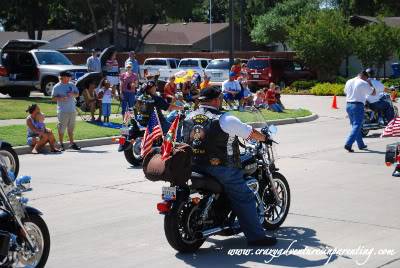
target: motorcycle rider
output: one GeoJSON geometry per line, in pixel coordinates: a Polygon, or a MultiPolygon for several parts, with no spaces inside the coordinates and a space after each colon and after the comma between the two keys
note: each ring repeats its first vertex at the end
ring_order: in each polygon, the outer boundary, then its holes
{"type": "Polygon", "coordinates": [[[221,105],[221,91],[215,87],[209,87],[202,90],[199,97],[200,103],[199,109],[192,112],[187,116],[183,124],[183,136],[184,142],[192,146],[193,152],[193,170],[201,173],[205,173],[214,177],[223,184],[226,193],[231,203],[233,211],[239,220],[240,226],[246,237],[249,246],[271,246],[277,243],[276,238],[267,236],[259,220],[256,207],[256,203],[254,194],[246,184],[240,165],[240,154],[238,136],[247,139],[254,139],[262,142],[266,141],[267,137],[247,124],[242,123],[239,119],[227,113],[220,112],[219,109],[221,105]]]}
{"type": "Polygon", "coordinates": [[[367,98],[367,102],[369,103],[369,107],[374,111],[383,114],[387,122],[390,122],[394,117],[394,111],[390,104],[386,100],[382,98],[384,93],[385,92],[389,90],[380,82],[380,81],[375,78],[375,73],[373,69],[369,68],[365,70],[369,74],[369,78],[368,80],[376,91],[376,95],[368,95],[367,98]]]}

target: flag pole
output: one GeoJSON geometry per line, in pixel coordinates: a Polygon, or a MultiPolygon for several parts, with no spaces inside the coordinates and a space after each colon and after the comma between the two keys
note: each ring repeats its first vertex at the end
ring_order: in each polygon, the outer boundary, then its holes
{"type": "Polygon", "coordinates": [[[162,136],[163,141],[164,139],[164,134],[161,123],[159,119],[158,112],[157,114],[157,109],[154,107],[153,109],[155,113],[157,120],[161,130],[162,136]]]}

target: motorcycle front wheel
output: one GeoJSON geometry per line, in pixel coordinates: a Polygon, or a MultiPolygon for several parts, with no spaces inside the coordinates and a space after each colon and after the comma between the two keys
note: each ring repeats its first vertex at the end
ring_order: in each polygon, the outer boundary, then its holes
{"type": "Polygon", "coordinates": [[[141,156],[141,144],[142,138],[136,138],[136,139],[133,145],[130,149],[124,151],[124,155],[127,161],[133,166],[139,166],[141,165],[143,160],[141,156]]]}
{"type": "Polygon", "coordinates": [[[26,244],[24,247],[18,254],[18,261],[15,267],[28,267],[41,268],[45,267],[49,255],[50,249],[50,235],[46,224],[44,220],[38,215],[32,214],[23,221],[23,223],[31,239],[39,251],[33,253],[28,249],[26,244]]]}
{"type": "Polygon", "coordinates": [[[274,230],[278,228],[282,225],[286,218],[288,214],[290,206],[290,202],[291,198],[289,185],[286,179],[282,174],[275,172],[273,175],[273,182],[277,190],[279,199],[280,202],[277,202],[274,197],[272,190],[269,184],[262,183],[260,186],[259,193],[264,204],[266,208],[266,211],[263,224],[264,228],[268,230],[274,230]]]}
{"type": "Polygon", "coordinates": [[[16,177],[18,176],[19,168],[19,159],[17,154],[13,148],[7,145],[6,146],[2,146],[0,149],[0,156],[1,160],[3,160],[7,167],[9,171],[12,171],[16,177]]]}

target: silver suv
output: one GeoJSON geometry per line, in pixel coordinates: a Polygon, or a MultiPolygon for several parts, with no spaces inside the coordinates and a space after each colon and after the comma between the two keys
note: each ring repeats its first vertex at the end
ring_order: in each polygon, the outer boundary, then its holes
{"type": "Polygon", "coordinates": [[[47,41],[37,40],[10,40],[4,45],[0,51],[0,92],[4,94],[8,94],[12,97],[28,97],[31,90],[41,90],[46,96],[51,95],[53,87],[58,81],[59,73],[63,71],[69,71],[73,74],[73,79],[76,80],[87,72],[87,67],[83,66],[73,65],[67,57],[58,51],[52,50],[45,50],[37,49],[41,46],[48,43],[47,41]]]}

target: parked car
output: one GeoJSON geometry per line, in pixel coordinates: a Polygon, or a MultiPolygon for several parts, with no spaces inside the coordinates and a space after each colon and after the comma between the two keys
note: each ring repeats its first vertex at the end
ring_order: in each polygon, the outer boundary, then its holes
{"type": "Polygon", "coordinates": [[[58,82],[59,73],[63,71],[70,71],[73,75],[73,79],[77,79],[88,71],[86,66],[81,66],[73,65],[69,59],[63,54],[54,50],[43,50],[38,47],[48,43],[47,41],[37,40],[9,40],[2,48],[0,52],[0,93],[8,94],[12,97],[28,97],[31,90],[40,90],[46,95],[50,95],[54,85],[58,82]]]}
{"type": "Polygon", "coordinates": [[[211,60],[212,59],[202,58],[184,58],[180,60],[178,67],[178,69],[183,70],[191,69],[199,73],[199,74],[203,74],[205,69],[211,60]]]}
{"type": "Polygon", "coordinates": [[[163,80],[164,81],[168,80],[169,77],[177,72],[177,68],[179,63],[179,59],[173,58],[149,58],[145,60],[143,64],[140,68],[142,77],[145,77],[149,75],[154,75],[159,74],[159,80],[163,80]]]}
{"type": "Polygon", "coordinates": [[[205,74],[210,77],[210,82],[215,83],[220,83],[228,79],[229,77],[230,66],[229,59],[225,58],[226,59],[214,59],[210,61],[205,70],[205,74]]]}
{"type": "Polygon", "coordinates": [[[254,90],[263,87],[268,86],[271,81],[283,87],[297,80],[307,80],[315,78],[315,73],[304,67],[298,63],[292,60],[284,58],[258,57],[249,60],[247,64],[247,70],[249,87],[254,90]]]}

